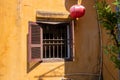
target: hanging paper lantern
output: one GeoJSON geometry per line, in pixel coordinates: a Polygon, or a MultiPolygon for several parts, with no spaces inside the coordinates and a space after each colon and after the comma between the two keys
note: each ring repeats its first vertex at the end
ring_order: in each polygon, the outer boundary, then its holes
{"type": "Polygon", "coordinates": [[[73,5],[70,9],[70,16],[73,18],[79,18],[83,16],[84,16],[85,12],[85,7],[81,5],[73,5]]]}

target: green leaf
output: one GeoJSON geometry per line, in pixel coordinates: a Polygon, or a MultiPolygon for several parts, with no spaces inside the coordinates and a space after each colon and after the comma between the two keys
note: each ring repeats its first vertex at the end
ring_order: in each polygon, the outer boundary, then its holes
{"type": "Polygon", "coordinates": [[[113,54],[110,58],[110,60],[114,62],[115,63],[117,59],[118,58],[114,55],[113,54]]]}
{"type": "Polygon", "coordinates": [[[114,5],[119,5],[120,3],[117,1],[113,2],[114,5]]]}

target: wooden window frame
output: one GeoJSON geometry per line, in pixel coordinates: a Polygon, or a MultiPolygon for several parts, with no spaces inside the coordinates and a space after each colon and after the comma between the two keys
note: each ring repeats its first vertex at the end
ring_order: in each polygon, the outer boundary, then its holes
{"type": "Polygon", "coordinates": [[[40,27],[40,25],[37,25],[41,22],[31,22],[30,20],[29,24],[29,28],[28,32],[29,30],[28,37],[28,56],[29,62],[34,61],[46,61],[44,62],[48,61],[46,62],[51,61],[73,61],[74,55],[74,21],[64,22],[65,23],[69,23],[69,25],[67,25],[67,28],[70,28],[68,29],[67,30],[67,39],[71,39],[67,41],[69,42],[67,43],[68,45],[67,44],[68,48],[67,46],[68,50],[67,48],[68,52],[67,55],[68,53],[68,58],[67,59],[63,59],[59,58],[60,59],[56,58],[54,58],[48,59],[50,58],[46,59],[43,59],[43,32],[42,28],[40,28],[40,33],[41,31],[40,35],[41,33],[40,40],[41,38],[40,42],[41,40],[40,45],[41,46],[37,45],[33,45],[33,43],[31,46],[31,38],[32,40],[31,35],[31,29],[32,25],[35,26],[33,25],[38,26],[40,27]],[[40,57],[35,59],[32,59],[32,56],[31,47],[40,47],[41,48],[40,57]]]}

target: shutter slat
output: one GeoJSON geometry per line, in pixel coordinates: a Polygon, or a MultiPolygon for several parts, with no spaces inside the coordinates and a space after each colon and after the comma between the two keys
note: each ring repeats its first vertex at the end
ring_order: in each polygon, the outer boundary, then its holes
{"type": "Polygon", "coordinates": [[[39,50],[41,50],[40,47],[32,47],[31,52],[32,50],[32,59],[40,58],[41,57],[40,54],[41,51],[39,50]]]}
{"type": "Polygon", "coordinates": [[[29,53],[28,56],[29,54],[29,59],[30,63],[32,61],[41,61],[42,49],[42,36],[43,32],[42,34],[42,29],[37,23],[33,22],[29,22],[29,35],[28,33],[29,39],[28,38],[29,42],[29,46],[28,44],[29,50],[28,49],[29,53]]]}
{"type": "Polygon", "coordinates": [[[40,44],[40,32],[41,34],[40,30],[40,26],[36,25],[36,26],[31,27],[31,38],[32,44],[40,44]]]}

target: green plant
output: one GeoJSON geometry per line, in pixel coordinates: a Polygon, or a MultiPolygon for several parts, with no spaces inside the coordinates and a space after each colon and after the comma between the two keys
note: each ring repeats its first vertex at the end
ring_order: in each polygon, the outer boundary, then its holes
{"type": "Polygon", "coordinates": [[[101,25],[107,30],[107,34],[108,34],[110,38],[110,42],[111,40],[112,42],[104,47],[104,52],[109,55],[110,58],[113,63],[115,63],[115,65],[119,70],[120,68],[120,58],[118,58],[118,56],[120,53],[120,40],[118,36],[120,35],[120,30],[118,26],[119,23],[120,25],[120,9],[119,11],[120,5],[120,1],[118,0],[115,1],[115,3],[114,1],[112,5],[114,5],[119,9],[116,11],[112,11],[111,5],[107,4],[108,3],[104,0],[103,1],[97,2],[95,6],[97,10],[98,15],[98,19],[101,25]]]}

